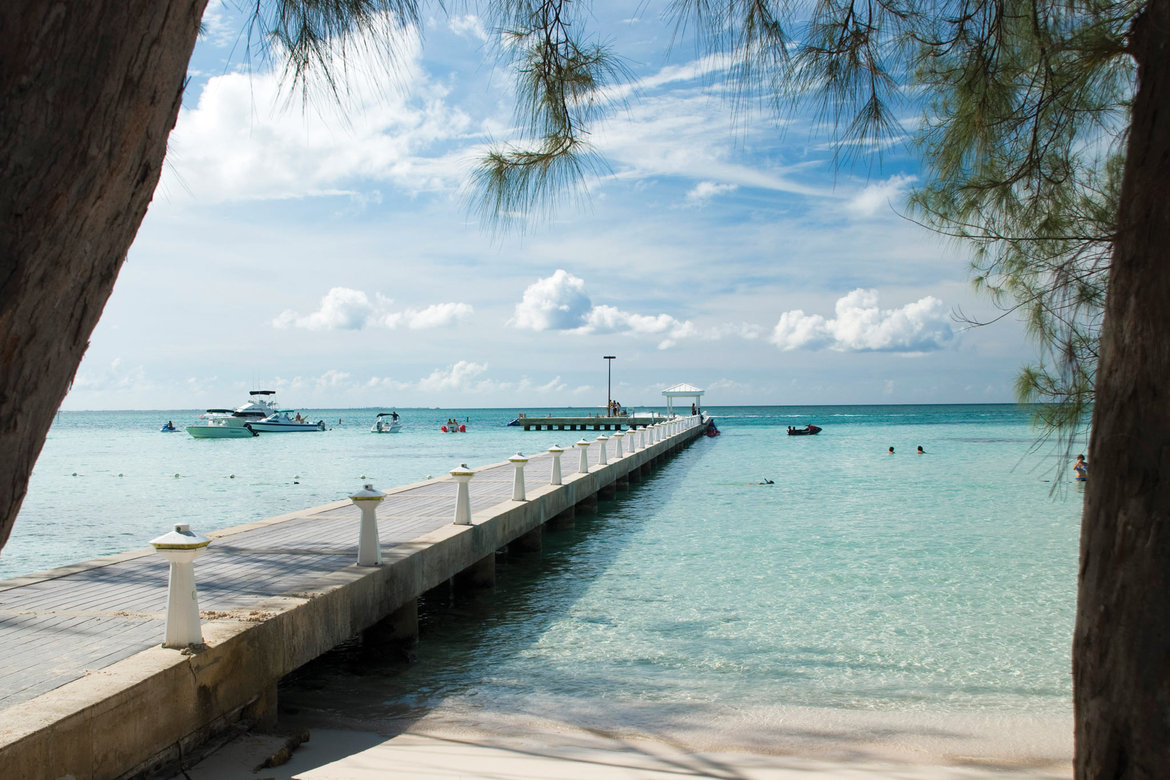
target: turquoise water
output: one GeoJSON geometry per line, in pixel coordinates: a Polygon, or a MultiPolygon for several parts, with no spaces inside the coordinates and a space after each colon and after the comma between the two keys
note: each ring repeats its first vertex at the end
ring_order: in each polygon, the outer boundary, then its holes
{"type": "MultiPolygon", "coordinates": [[[[766,720],[781,706],[853,710],[1064,715],[1071,711],[1070,642],[1073,623],[1081,493],[1064,461],[1036,442],[1029,411],[1013,406],[712,407],[723,436],[698,441],[646,480],[567,531],[547,534],[542,555],[500,558],[497,589],[458,601],[428,605],[417,663],[361,667],[362,702],[346,704],[368,719],[410,718],[438,709],[545,716],[572,711],[585,720],[632,723],[677,712],[766,720]],[[812,422],[825,428],[817,437],[786,437],[784,427],[812,422]]],[[[62,413],[46,444],[14,535],[0,560],[0,578],[142,545],[178,520],[208,531],[342,498],[367,481],[385,488],[446,472],[462,461],[476,467],[580,437],[505,427],[519,410],[403,410],[403,434],[369,435],[374,410],[321,411],[334,430],[324,433],[209,441],[157,432],[164,421],[190,422],[192,412],[62,413]],[[469,434],[441,434],[437,427],[451,415],[468,421],[469,434]]],[[[344,663],[321,674],[338,681],[356,673],[344,663]]]]}

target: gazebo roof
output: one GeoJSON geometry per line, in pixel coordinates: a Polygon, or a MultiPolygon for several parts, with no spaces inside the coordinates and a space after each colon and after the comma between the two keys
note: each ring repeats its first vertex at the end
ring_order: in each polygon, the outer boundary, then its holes
{"type": "Polygon", "coordinates": [[[661,393],[666,397],[686,396],[703,396],[704,390],[697,388],[690,384],[682,383],[668,388],[661,393]]]}

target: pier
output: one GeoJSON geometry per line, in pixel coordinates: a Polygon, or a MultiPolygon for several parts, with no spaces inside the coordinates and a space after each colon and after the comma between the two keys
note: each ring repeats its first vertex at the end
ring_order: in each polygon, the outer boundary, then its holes
{"type": "Polygon", "coordinates": [[[626,433],[620,431],[478,468],[456,467],[451,475],[385,491],[359,491],[350,499],[206,534],[212,540],[194,567],[199,609],[199,642],[173,648],[161,646],[168,627],[168,563],[153,549],[140,549],[0,583],[0,776],[26,778],[74,777],[95,780],[141,776],[180,766],[183,757],[238,724],[267,726],[276,720],[277,685],[282,677],[355,635],[389,647],[417,642],[417,598],[438,586],[491,587],[497,550],[510,548],[539,549],[545,526],[571,523],[577,511],[595,511],[598,500],[648,476],[652,469],[703,434],[706,425],[699,415],[662,420],[626,433]]]}
{"type": "Polygon", "coordinates": [[[520,426],[526,431],[620,431],[626,429],[633,430],[662,422],[665,418],[660,415],[627,415],[611,416],[599,415],[587,416],[555,417],[550,414],[543,417],[531,417],[521,414],[511,425],[520,426]]]}

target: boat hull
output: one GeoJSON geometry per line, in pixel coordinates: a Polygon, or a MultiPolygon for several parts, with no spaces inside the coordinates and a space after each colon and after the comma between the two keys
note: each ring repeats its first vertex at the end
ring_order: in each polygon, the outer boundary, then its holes
{"type": "Polygon", "coordinates": [[[257,435],[251,428],[243,426],[213,425],[193,425],[186,428],[187,432],[194,438],[249,438],[257,435]]]}
{"type": "Polygon", "coordinates": [[[251,428],[259,433],[313,432],[325,430],[323,423],[285,423],[263,422],[250,423],[251,428]]]}

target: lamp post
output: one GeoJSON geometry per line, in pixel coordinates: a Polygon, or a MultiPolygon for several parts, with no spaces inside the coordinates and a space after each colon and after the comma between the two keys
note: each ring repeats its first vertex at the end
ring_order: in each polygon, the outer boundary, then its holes
{"type": "Polygon", "coordinates": [[[612,415],[612,392],[611,388],[612,370],[612,360],[616,358],[616,356],[608,355],[603,357],[607,362],[607,417],[612,415]]]}

